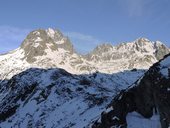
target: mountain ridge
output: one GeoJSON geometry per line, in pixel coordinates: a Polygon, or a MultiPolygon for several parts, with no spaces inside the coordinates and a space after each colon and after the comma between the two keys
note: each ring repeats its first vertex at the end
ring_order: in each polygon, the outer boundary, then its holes
{"type": "Polygon", "coordinates": [[[58,30],[54,30],[49,28],[50,29],[44,30],[42,29],[31,31],[22,43],[20,47],[4,55],[0,55],[0,62],[1,62],[0,66],[2,70],[0,72],[1,73],[0,78],[3,79],[2,76],[6,76],[9,78],[14,75],[31,67],[48,68],[54,67],[62,68],[71,73],[75,74],[88,73],[92,73],[98,71],[98,72],[109,73],[119,72],[125,70],[131,70],[135,68],[138,69],[148,69],[152,64],[156,62],[160,59],[165,55],[170,52],[169,48],[162,43],[161,42],[155,43],[144,38],[137,39],[136,41],[128,43],[123,43],[116,46],[109,44],[105,44],[97,46],[93,51],[86,55],[82,55],[77,53],[74,49],[73,45],[72,45],[70,40],[66,37],[58,30]]]}

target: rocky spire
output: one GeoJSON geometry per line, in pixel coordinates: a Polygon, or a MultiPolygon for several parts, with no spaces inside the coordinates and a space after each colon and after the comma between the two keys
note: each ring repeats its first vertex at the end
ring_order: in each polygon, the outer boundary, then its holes
{"type": "Polygon", "coordinates": [[[36,61],[35,57],[40,56],[46,55],[49,54],[45,51],[48,49],[52,50],[50,51],[55,51],[61,48],[71,53],[72,54],[74,52],[73,47],[69,39],[62,34],[59,30],[54,30],[50,28],[46,30],[40,29],[30,32],[26,38],[21,45],[21,47],[24,51],[25,53],[25,57],[28,62],[31,63],[35,61],[36,61]]]}

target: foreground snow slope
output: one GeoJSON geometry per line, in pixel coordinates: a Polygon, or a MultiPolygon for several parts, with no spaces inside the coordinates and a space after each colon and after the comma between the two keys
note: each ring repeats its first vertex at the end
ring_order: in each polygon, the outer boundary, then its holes
{"type": "Polygon", "coordinates": [[[0,86],[0,127],[5,128],[15,128],[32,127],[59,128],[64,128],[68,127],[79,128],[87,127],[89,123],[97,118],[111,100],[111,97],[115,95],[118,91],[124,89],[131,84],[145,72],[143,71],[127,71],[119,73],[113,74],[107,74],[97,73],[86,75],[73,75],[69,73],[62,69],[41,69],[33,68],[25,71],[13,77],[9,80],[3,81],[0,86]],[[127,81],[127,75],[129,78],[127,81]]]}

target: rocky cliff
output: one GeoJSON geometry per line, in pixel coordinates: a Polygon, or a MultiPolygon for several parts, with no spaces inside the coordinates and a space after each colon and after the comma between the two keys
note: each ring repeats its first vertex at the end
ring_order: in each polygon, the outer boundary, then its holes
{"type": "MultiPolygon", "coordinates": [[[[130,125],[128,121],[129,121],[128,115],[129,113],[133,113],[135,112],[141,115],[141,120],[143,118],[151,120],[152,117],[156,115],[159,117],[157,121],[157,125],[156,127],[168,128],[170,125],[170,100],[169,102],[170,96],[170,69],[169,71],[170,65],[170,55],[166,55],[164,59],[155,64],[145,73],[143,77],[142,77],[126,90],[122,90],[113,100],[108,107],[106,111],[101,114],[101,118],[97,121],[96,121],[92,127],[95,128],[104,128],[119,127],[124,128],[129,127],[133,128],[136,127],[132,124],[130,125]],[[161,126],[159,126],[159,121],[160,123],[161,126]]],[[[151,127],[146,126],[142,127],[140,127],[144,125],[138,124],[137,128],[145,128],[143,127],[153,128],[150,126],[151,127]]]]}

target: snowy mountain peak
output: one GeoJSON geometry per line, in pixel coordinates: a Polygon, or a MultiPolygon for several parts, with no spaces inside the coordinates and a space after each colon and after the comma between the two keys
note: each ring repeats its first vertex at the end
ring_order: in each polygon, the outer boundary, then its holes
{"type": "Polygon", "coordinates": [[[152,42],[148,39],[143,37],[144,38],[139,38],[136,40],[134,41],[137,42],[141,43],[146,42],[152,42]]]}
{"type": "Polygon", "coordinates": [[[136,51],[137,50],[138,51],[143,50],[145,47],[146,51],[147,49],[153,47],[154,42],[150,41],[149,39],[143,38],[139,38],[135,40],[136,41],[122,43],[117,46],[118,49],[122,49],[127,50],[133,51],[131,50],[136,51]]]}
{"type": "Polygon", "coordinates": [[[55,30],[51,28],[48,28],[46,31],[49,37],[53,38],[52,39],[56,38],[54,39],[61,40],[64,36],[60,31],[55,29],[55,30]]]}
{"type": "Polygon", "coordinates": [[[65,37],[59,30],[55,29],[55,30],[51,28],[48,28],[46,31],[47,35],[53,40],[56,45],[57,43],[58,48],[62,48],[71,52],[72,54],[74,51],[74,49],[72,44],[68,37],[65,37]]]}
{"type": "Polygon", "coordinates": [[[25,53],[25,57],[28,62],[31,63],[35,62],[36,60],[35,58],[39,56],[41,56],[48,55],[50,51],[51,52],[58,51],[59,49],[63,49],[63,51],[67,51],[71,53],[71,55],[74,51],[73,47],[69,39],[63,35],[60,31],[49,28],[49,29],[46,30],[40,29],[30,32],[26,38],[21,45],[21,49],[23,49],[25,53]]]}
{"type": "Polygon", "coordinates": [[[23,49],[25,53],[25,57],[28,62],[31,63],[35,61],[36,60],[35,57],[40,56],[46,55],[47,54],[45,50],[48,49],[53,50],[51,51],[56,51],[58,48],[56,44],[54,42],[47,34],[45,30],[39,29],[40,30],[33,31],[28,35],[21,45],[21,49],[23,49]]]}
{"type": "Polygon", "coordinates": [[[144,38],[140,38],[136,40],[131,42],[122,43],[116,46],[112,46],[111,44],[105,44],[97,46],[92,52],[86,55],[87,60],[92,61],[99,63],[100,66],[103,65],[109,65],[109,70],[107,70],[107,66],[104,67],[103,69],[107,72],[111,71],[110,69],[121,71],[125,69],[127,70],[135,68],[140,69],[146,69],[154,63],[161,59],[167,54],[170,52],[169,48],[164,45],[161,43],[149,41],[148,39],[144,38]]]}
{"type": "Polygon", "coordinates": [[[55,33],[55,31],[51,28],[49,28],[46,30],[48,34],[50,37],[54,37],[55,33]]]}

